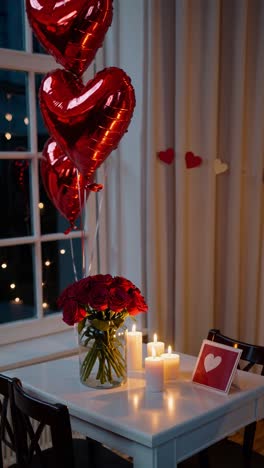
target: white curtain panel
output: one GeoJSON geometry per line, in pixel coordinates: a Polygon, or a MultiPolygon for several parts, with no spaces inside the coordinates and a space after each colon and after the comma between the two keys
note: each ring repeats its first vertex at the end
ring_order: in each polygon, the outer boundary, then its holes
{"type": "Polygon", "coordinates": [[[264,0],[132,0],[115,0],[114,5],[114,20],[103,50],[97,57],[97,67],[117,65],[124,69],[131,77],[136,92],[137,106],[128,132],[121,142],[116,153],[109,158],[106,192],[100,232],[101,270],[123,274],[135,281],[144,291],[150,309],[145,318],[150,335],[154,333],[177,350],[196,353],[210,328],[217,327],[224,333],[235,338],[264,345],[264,268],[263,235],[264,73],[264,0]],[[191,169],[185,167],[185,154],[188,150],[203,158],[201,166],[191,169]],[[175,160],[170,166],[157,159],[157,153],[170,147],[175,149],[175,160]],[[214,168],[216,158],[228,165],[228,170],[217,175],[214,168]]]}

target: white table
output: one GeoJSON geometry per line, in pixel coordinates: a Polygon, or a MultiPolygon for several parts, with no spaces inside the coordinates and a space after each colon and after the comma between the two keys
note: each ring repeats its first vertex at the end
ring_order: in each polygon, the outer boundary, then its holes
{"type": "Polygon", "coordinates": [[[85,387],[79,382],[79,365],[77,356],[29,366],[5,373],[20,378],[25,388],[32,394],[53,402],[61,402],[68,406],[73,430],[79,432],[133,457],[135,468],[175,468],[179,462],[251,422],[264,417],[264,377],[239,371],[238,378],[240,389],[232,387],[228,395],[218,393],[191,383],[191,375],[195,362],[195,358],[181,354],[181,371],[178,381],[168,386],[164,393],[147,393],[145,389],[144,372],[131,374],[126,385],[115,389],[105,390],[96,390],[85,387]]]}

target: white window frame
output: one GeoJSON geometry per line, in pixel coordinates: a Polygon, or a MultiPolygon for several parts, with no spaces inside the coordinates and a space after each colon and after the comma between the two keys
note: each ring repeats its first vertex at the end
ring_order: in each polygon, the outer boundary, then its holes
{"type": "MultiPolygon", "coordinates": [[[[25,18],[25,51],[20,51],[0,48],[0,69],[27,72],[28,76],[28,91],[30,126],[29,135],[30,151],[22,152],[0,152],[0,159],[28,159],[32,161],[31,180],[31,199],[33,227],[33,235],[22,237],[0,239],[0,248],[9,246],[31,244],[34,248],[34,281],[36,304],[36,314],[34,319],[26,319],[0,325],[0,345],[6,344],[59,332],[70,328],[62,320],[62,312],[54,313],[50,316],[45,316],[42,305],[43,301],[42,280],[42,262],[41,243],[47,241],[67,240],[84,237],[85,259],[85,269],[87,273],[89,265],[88,252],[93,249],[96,224],[96,213],[98,204],[95,197],[89,197],[89,205],[86,210],[84,230],[70,232],[66,238],[64,233],[57,233],[41,235],[39,205],[39,159],[42,154],[38,153],[37,138],[37,117],[35,83],[35,74],[44,74],[59,67],[52,56],[41,54],[33,53],[32,32],[27,20],[26,10],[24,6],[25,18]],[[88,221],[87,210],[89,210],[89,225],[92,235],[88,235],[88,221]]],[[[97,272],[97,250],[94,254],[93,273],[97,272]]],[[[83,80],[89,79],[94,71],[91,65],[83,80]]]]}

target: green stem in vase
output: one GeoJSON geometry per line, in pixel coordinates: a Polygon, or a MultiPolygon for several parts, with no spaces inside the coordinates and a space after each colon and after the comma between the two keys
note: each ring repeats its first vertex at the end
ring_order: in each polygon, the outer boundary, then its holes
{"type": "MultiPolygon", "coordinates": [[[[83,381],[86,381],[89,377],[98,359],[98,366],[96,378],[102,384],[108,382],[113,384],[114,378],[113,372],[117,378],[126,377],[125,359],[119,349],[123,344],[116,336],[116,329],[112,327],[105,328],[105,323],[99,323],[100,329],[96,328],[93,321],[90,326],[86,328],[82,327],[83,333],[81,340],[84,346],[89,345],[90,340],[94,340],[90,349],[87,353],[81,365],[81,377],[83,381]]],[[[96,323],[98,326],[98,321],[96,323]]]]}

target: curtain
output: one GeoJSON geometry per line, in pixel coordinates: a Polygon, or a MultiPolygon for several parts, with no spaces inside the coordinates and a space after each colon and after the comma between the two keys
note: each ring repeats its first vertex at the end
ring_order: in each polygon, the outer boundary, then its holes
{"type": "Polygon", "coordinates": [[[100,233],[101,269],[126,275],[142,288],[150,309],[141,324],[147,326],[150,335],[156,332],[160,338],[179,351],[197,353],[210,328],[216,327],[229,336],[249,342],[264,344],[264,268],[263,237],[264,69],[264,1],[258,0],[115,0],[114,5],[114,20],[103,50],[97,60],[97,66],[120,66],[130,75],[136,92],[137,106],[128,132],[108,162],[108,176],[100,233]],[[186,169],[185,156],[187,150],[202,158],[202,165],[190,169],[186,169]],[[174,148],[175,158],[172,164],[167,164],[158,159],[158,152],[174,148]],[[215,164],[226,164],[227,170],[216,174],[215,164]]]}

